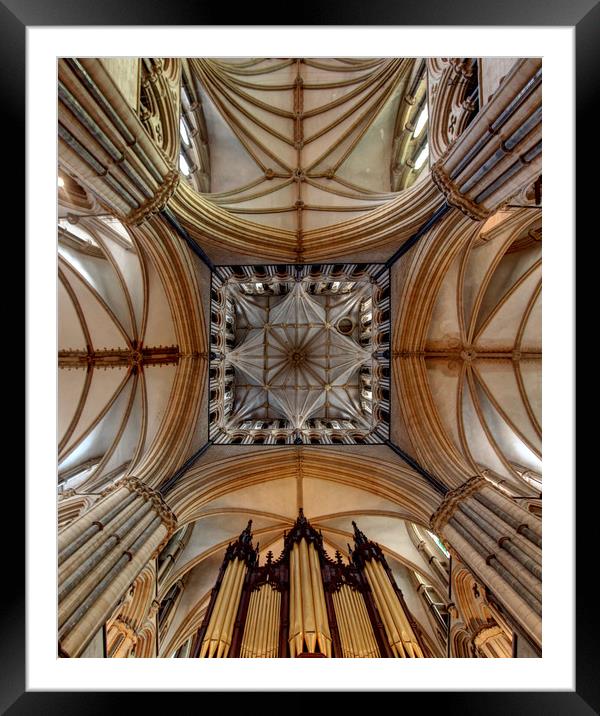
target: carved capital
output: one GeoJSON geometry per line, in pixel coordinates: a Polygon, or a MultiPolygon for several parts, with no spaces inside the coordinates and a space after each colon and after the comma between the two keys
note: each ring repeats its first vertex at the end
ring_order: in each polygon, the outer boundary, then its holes
{"type": "Polygon", "coordinates": [[[460,192],[455,182],[450,179],[442,168],[443,157],[431,167],[431,175],[433,180],[445,197],[449,204],[459,209],[468,216],[477,221],[485,220],[491,213],[490,211],[481,206],[476,204],[460,192]]]}
{"type": "Polygon", "coordinates": [[[124,222],[130,226],[138,225],[148,218],[153,214],[157,213],[163,209],[177,188],[180,178],[179,170],[173,169],[167,174],[163,183],[159,188],[154,196],[144,203],[136,210],[127,216],[123,218],[124,222]]]}
{"type": "Polygon", "coordinates": [[[476,647],[481,648],[489,639],[497,637],[505,636],[504,632],[496,623],[484,625],[474,636],[473,641],[476,647]]]}
{"type": "Polygon", "coordinates": [[[430,520],[431,530],[438,534],[454,513],[459,503],[463,501],[489,483],[484,477],[478,475],[471,478],[457,488],[447,493],[444,497],[440,505],[433,514],[430,520]]]}
{"type": "Polygon", "coordinates": [[[64,490],[58,495],[58,497],[59,501],[76,495],[78,494],[74,488],[69,488],[64,490]]]}
{"type": "Polygon", "coordinates": [[[167,529],[167,534],[162,543],[166,544],[167,539],[177,530],[177,518],[171,509],[160,494],[148,485],[137,478],[133,476],[126,476],[115,483],[114,488],[125,487],[131,492],[135,492],[147,500],[151,501],[156,512],[159,516],[167,529]]]}

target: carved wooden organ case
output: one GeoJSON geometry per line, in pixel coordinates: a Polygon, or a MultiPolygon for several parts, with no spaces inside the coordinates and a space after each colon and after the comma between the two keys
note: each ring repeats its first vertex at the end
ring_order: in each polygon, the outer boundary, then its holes
{"type": "Polygon", "coordinates": [[[251,521],[235,543],[228,545],[202,626],[195,637],[192,656],[204,658],[286,658],[291,657],[394,658],[431,656],[424,644],[419,626],[410,613],[379,545],[367,539],[354,522],[354,549],[350,548],[350,560],[347,565],[338,551],[333,561],[324,550],[322,535],[309,524],[301,509],[292,530],[284,536],[284,548],[277,561],[269,551],[264,564],[259,564],[258,546],[252,546],[251,521]]]}

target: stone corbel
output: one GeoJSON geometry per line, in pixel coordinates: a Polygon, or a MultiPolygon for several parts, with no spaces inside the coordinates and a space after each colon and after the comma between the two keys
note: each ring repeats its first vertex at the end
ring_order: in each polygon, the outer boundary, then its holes
{"type": "Polygon", "coordinates": [[[152,623],[158,612],[160,605],[160,601],[154,598],[152,601],[146,618],[152,623]]]}

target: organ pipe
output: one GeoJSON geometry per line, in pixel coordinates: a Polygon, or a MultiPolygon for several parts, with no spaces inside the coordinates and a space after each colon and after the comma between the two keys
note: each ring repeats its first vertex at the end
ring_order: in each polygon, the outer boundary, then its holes
{"type": "Polygon", "coordinates": [[[204,622],[198,635],[199,653],[193,654],[202,658],[228,658],[231,646],[244,583],[246,579],[248,568],[254,565],[257,555],[251,544],[251,519],[246,528],[235,543],[228,546],[225,556],[204,622]]]}
{"type": "Polygon", "coordinates": [[[373,658],[381,656],[368,616],[363,597],[348,585],[344,584],[332,595],[344,658],[373,658]]]}
{"type": "Polygon", "coordinates": [[[267,583],[251,593],[250,601],[240,656],[244,658],[273,658],[278,656],[279,625],[281,602],[281,593],[273,586],[267,583]]]}
{"type": "Polygon", "coordinates": [[[284,547],[279,559],[268,551],[265,563],[259,564],[258,549],[252,546],[251,521],[235,543],[228,546],[203,623],[194,640],[193,656],[204,658],[265,658],[336,657],[340,658],[421,657],[425,655],[419,627],[409,611],[379,546],[367,539],[354,523],[355,546],[350,551],[350,562],[345,562],[338,551],[332,560],[324,550],[322,534],[313,528],[301,511],[291,531],[284,535],[284,547]]]}
{"type": "Polygon", "coordinates": [[[242,582],[245,575],[245,564],[243,560],[235,559],[228,564],[223,582],[220,589],[215,606],[201,649],[201,657],[212,657],[221,658],[227,657],[231,643],[233,619],[237,610],[241,594],[242,582]]]}
{"type": "Polygon", "coordinates": [[[329,628],[318,555],[313,544],[308,544],[304,538],[291,549],[290,562],[290,633],[289,638],[290,656],[294,657],[302,653],[316,653],[318,645],[319,653],[331,657],[331,636],[329,628]]]}
{"type": "Polygon", "coordinates": [[[391,649],[397,657],[422,657],[423,654],[390,582],[381,563],[373,561],[365,563],[365,572],[370,585],[379,611],[382,615],[391,649]]]}
{"type": "Polygon", "coordinates": [[[382,620],[390,649],[394,657],[401,658],[416,658],[425,656],[413,627],[414,619],[408,614],[408,610],[401,593],[396,586],[380,547],[374,543],[369,541],[353,521],[355,540],[355,549],[353,553],[353,561],[362,569],[370,588],[376,606],[382,620]]]}

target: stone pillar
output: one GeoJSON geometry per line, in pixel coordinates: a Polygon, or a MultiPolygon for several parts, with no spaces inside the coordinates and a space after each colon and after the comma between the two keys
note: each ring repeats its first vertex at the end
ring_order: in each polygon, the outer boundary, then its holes
{"type": "Polygon", "coordinates": [[[487,587],[514,621],[535,644],[541,647],[541,521],[490,484],[484,477],[476,476],[446,495],[442,503],[431,519],[432,530],[442,536],[454,555],[471,570],[478,580],[487,587]]]}
{"type": "MultiPolygon", "coordinates": [[[[101,59],[85,58],[65,58],[58,61],[58,156],[61,167],[75,178],[100,200],[101,204],[127,224],[138,224],[150,214],[163,208],[179,182],[179,172],[172,147],[178,140],[179,98],[171,97],[171,113],[174,117],[165,128],[166,119],[163,118],[162,134],[169,134],[168,153],[159,144],[157,138],[148,133],[142,120],[123,96],[101,59]]],[[[160,143],[166,145],[162,135],[160,143]]]]}
{"type": "Polygon", "coordinates": [[[129,477],[118,482],[91,509],[61,532],[58,539],[58,627],[59,651],[63,656],[78,657],[95,633],[109,617],[120,599],[150,559],[156,555],[176,528],[176,518],[159,494],[135,478],[129,477]]]}
{"type": "Polygon", "coordinates": [[[425,560],[435,571],[443,583],[448,584],[448,571],[441,563],[438,557],[433,552],[428,543],[423,538],[416,543],[417,550],[422,553],[425,560]]]}
{"type": "Polygon", "coordinates": [[[541,125],[541,104],[542,80],[541,59],[531,58],[517,61],[507,75],[489,102],[483,106],[470,125],[435,163],[431,170],[432,177],[450,204],[460,209],[473,219],[483,220],[524,189],[534,184],[541,172],[542,150],[541,125]]]}
{"type": "Polygon", "coordinates": [[[159,558],[163,560],[158,570],[158,581],[163,582],[171,571],[174,564],[177,558],[186,545],[191,535],[194,525],[190,524],[184,529],[175,534],[170,540],[159,558]]]}

